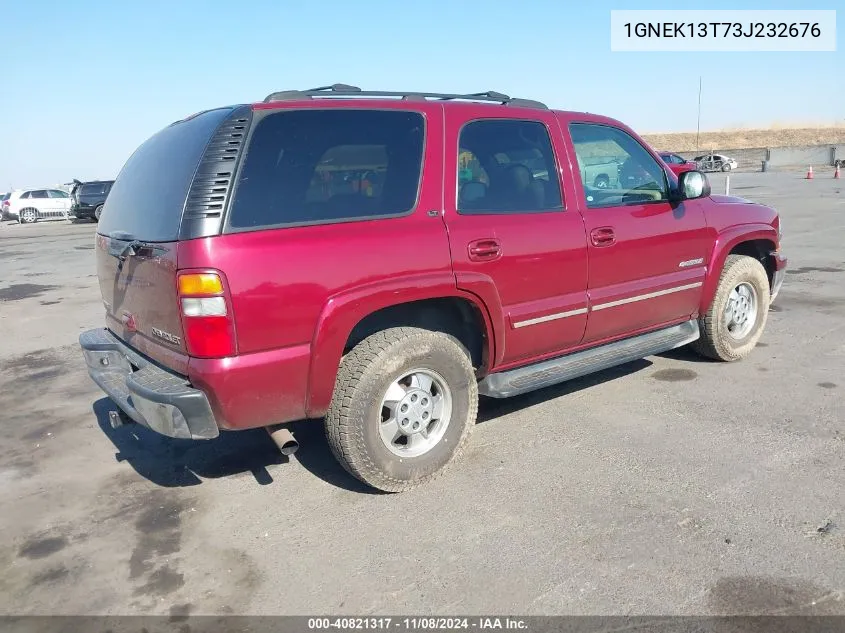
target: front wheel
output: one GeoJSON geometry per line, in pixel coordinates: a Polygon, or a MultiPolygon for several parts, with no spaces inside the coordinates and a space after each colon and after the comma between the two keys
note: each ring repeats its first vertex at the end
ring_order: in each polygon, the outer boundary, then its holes
{"type": "Polygon", "coordinates": [[[729,163],[724,163],[721,168],[721,169],[723,172],[727,172],[731,171],[732,167],[733,166],[729,163]]]}
{"type": "Polygon", "coordinates": [[[770,300],[770,288],[767,274],[762,264],[754,258],[740,255],[730,255],[726,260],[714,298],[708,310],[699,320],[701,336],[692,346],[702,356],[723,361],[735,361],[746,357],[756,345],[762,335],[767,319],[770,300]]]}
{"type": "Polygon", "coordinates": [[[386,492],[401,492],[427,482],[440,474],[462,451],[475,423],[478,405],[477,381],[468,353],[455,339],[447,335],[417,328],[402,327],[385,330],[369,336],[344,357],[338,372],[332,401],[325,421],[327,438],[334,456],[349,473],[368,485],[386,492]]]}
{"type": "Polygon", "coordinates": [[[101,215],[103,207],[103,205],[98,205],[100,206],[97,206],[94,212],[94,218],[95,222],[99,222],[101,215]]]}

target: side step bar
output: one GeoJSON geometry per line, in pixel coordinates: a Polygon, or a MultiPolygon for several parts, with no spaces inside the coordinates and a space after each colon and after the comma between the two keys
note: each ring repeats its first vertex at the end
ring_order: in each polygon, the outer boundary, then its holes
{"type": "Polygon", "coordinates": [[[527,366],[488,375],[479,384],[479,394],[495,398],[505,398],[518,395],[556,384],[683,346],[698,339],[700,334],[697,320],[692,320],[678,325],[640,335],[527,366]]]}

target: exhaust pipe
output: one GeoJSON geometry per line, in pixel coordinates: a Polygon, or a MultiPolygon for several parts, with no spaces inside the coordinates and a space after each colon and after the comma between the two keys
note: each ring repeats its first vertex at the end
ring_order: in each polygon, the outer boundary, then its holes
{"type": "Polygon", "coordinates": [[[288,427],[283,425],[267,426],[266,429],[268,433],[283,455],[288,456],[292,455],[299,449],[299,444],[288,427]]]}

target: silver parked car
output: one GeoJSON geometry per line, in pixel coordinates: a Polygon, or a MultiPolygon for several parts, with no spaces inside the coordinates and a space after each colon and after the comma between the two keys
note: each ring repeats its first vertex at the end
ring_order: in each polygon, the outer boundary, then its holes
{"type": "Polygon", "coordinates": [[[703,172],[714,171],[719,171],[728,172],[738,167],[738,162],[734,159],[725,155],[715,154],[707,154],[695,158],[694,161],[698,166],[698,170],[703,172]]]}

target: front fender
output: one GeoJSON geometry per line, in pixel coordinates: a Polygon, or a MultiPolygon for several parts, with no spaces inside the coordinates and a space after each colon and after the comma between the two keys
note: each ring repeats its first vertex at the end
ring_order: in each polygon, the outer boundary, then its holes
{"type": "Polygon", "coordinates": [[[744,242],[759,240],[766,240],[771,242],[773,250],[777,242],[777,233],[773,226],[766,224],[758,224],[754,223],[729,227],[718,234],[713,247],[707,269],[708,273],[705,280],[702,292],[700,308],[700,314],[704,314],[709,308],[715,296],[721,274],[726,260],[731,251],[738,245],[744,242]]]}
{"type": "Polygon", "coordinates": [[[493,359],[495,352],[493,324],[486,304],[476,295],[456,288],[454,275],[450,272],[396,278],[362,286],[331,297],[324,306],[317,323],[311,345],[311,359],[308,382],[306,413],[309,418],[322,417],[330,405],[337,373],[345,346],[354,327],[367,316],[384,308],[416,301],[453,297],[466,299],[473,303],[483,317],[487,332],[488,358],[493,359]]]}

